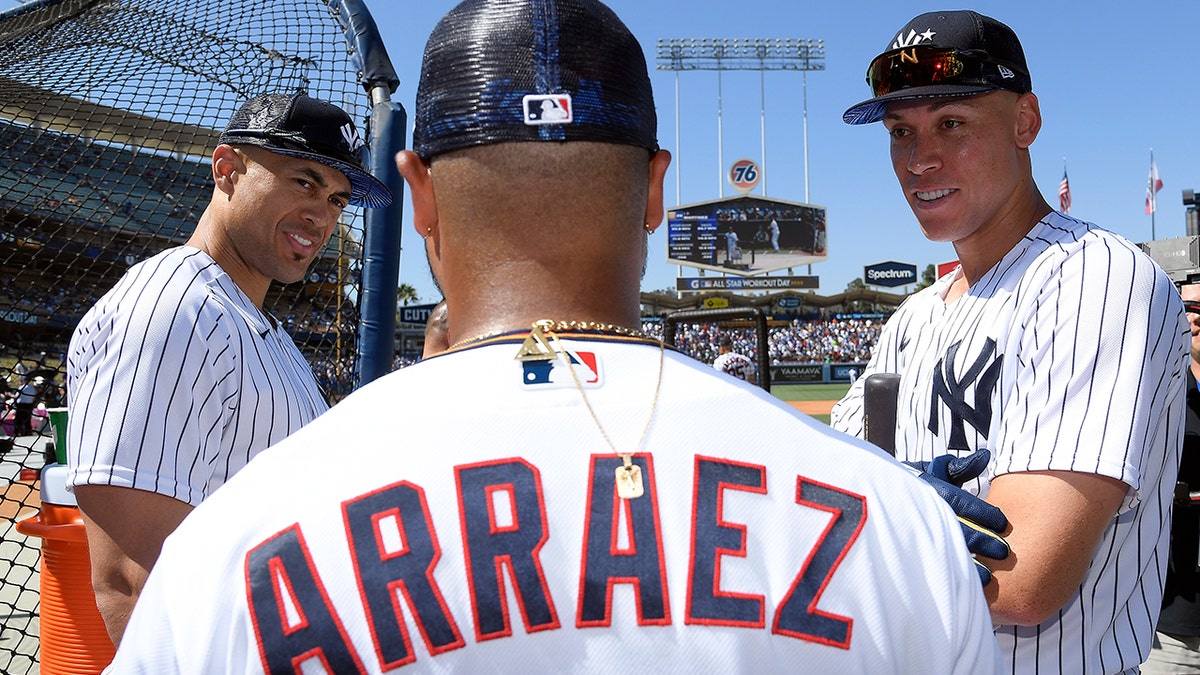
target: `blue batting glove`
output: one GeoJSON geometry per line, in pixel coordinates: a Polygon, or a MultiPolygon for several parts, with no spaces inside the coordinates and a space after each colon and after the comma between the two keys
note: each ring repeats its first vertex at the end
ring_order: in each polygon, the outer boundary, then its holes
{"type": "MultiPolygon", "coordinates": [[[[990,459],[990,451],[982,449],[966,457],[942,455],[929,462],[904,462],[919,473],[918,477],[931,485],[942,499],[947,502],[958,517],[968,549],[973,554],[993,559],[1006,559],[1011,549],[1000,534],[1008,527],[1008,521],[1000,509],[961,489],[962,484],[979,476],[986,468],[990,459]]],[[[991,571],[978,560],[974,561],[982,583],[985,587],[991,580],[991,571]]]]}

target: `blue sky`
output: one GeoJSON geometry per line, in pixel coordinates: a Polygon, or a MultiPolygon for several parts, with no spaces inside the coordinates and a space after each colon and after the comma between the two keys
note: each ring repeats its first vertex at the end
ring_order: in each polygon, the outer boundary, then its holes
{"type": "MultiPolygon", "coordinates": [[[[676,147],[675,73],[655,69],[654,50],[659,38],[808,38],[825,40],[826,71],[808,73],[809,202],[828,208],[829,260],[812,266],[823,294],[839,293],[869,264],[891,259],[923,266],[955,258],[951,245],[927,242],[899,190],[888,159],[886,134],[879,124],[852,128],[840,122],[843,109],[869,96],[863,77],[867,64],[912,16],[948,5],[864,0],[849,4],[795,0],[610,0],[610,5],[632,30],[646,50],[659,110],[659,143],[678,155],[666,179],[667,207],[718,198],[723,173],[734,160],[745,156],[764,163],[769,197],[804,202],[803,81],[799,72],[768,72],[765,76],[767,154],[760,157],[760,75],[756,72],[726,72],[723,76],[723,168],[717,161],[717,75],[710,71],[680,74],[680,147],[676,147]]],[[[1074,200],[1072,214],[1139,242],[1151,239],[1151,218],[1143,213],[1151,147],[1166,187],[1159,194],[1154,233],[1158,239],[1185,235],[1181,189],[1200,189],[1200,61],[1194,46],[1200,27],[1200,4],[1194,0],[1069,2],[1064,0],[979,0],[970,7],[1010,24],[1022,39],[1043,113],[1043,129],[1032,149],[1034,176],[1048,202],[1055,206],[1065,156],[1074,200]]],[[[456,3],[445,0],[365,0],[379,27],[402,83],[394,96],[412,114],[423,44],[436,21],[456,3]]],[[[429,277],[421,243],[410,225],[406,195],[400,282],[413,285],[425,303],[440,297],[429,277]]],[[[672,288],[679,268],[666,261],[665,227],[653,236],[644,290],[672,288]]],[[[19,4],[14,0],[0,0],[0,10],[19,4]]],[[[696,269],[683,268],[684,276],[696,276],[696,269]]]]}
{"type": "MultiPolygon", "coordinates": [[[[1158,239],[1185,235],[1182,188],[1200,189],[1200,61],[1194,46],[1200,26],[1200,3],[1188,0],[1148,3],[1101,1],[1087,4],[1054,0],[981,0],[970,7],[1011,25],[1022,40],[1045,122],[1032,151],[1034,176],[1047,201],[1055,206],[1066,156],[1074,205],[1071,213],[1139,242],[1151,239],[1151,221],[1143,211],[1151,147],[1165,186],[1159,194],[1154,231],[1158,239]]],[[[863,265],[890,259],[924,266],[955,258],[951,245],[926,241],[900,192],[888,158],[887,138],[880,124],[852,128],[840,122],[843,109],[869,96],[863,77],[868,63],[911,17],[946,5],[865,0],[850,4],[779,0],[610,0],[610,5],[641,41],[652,69],[658,38],[809,38],[825,40],[827,70],[808,74],[809,202],[828,208],[829,260],[811,267],[821,281],[818,294],[838,293],[863,272],[863,265]]],[[[682,204],[717,198],[721,171],[717,159],[717,77],[712,71],[680,74],[680,156],[667,176],[667,207],[675,205],[676,171],[680,170],[682,204]]],[[[798,72],[769,72],[765,75],[767,156],[764,163],[769,197],[804,201],[803,80],[798,72]]],[[[421,54],[432,26],[455,3],[446,1],[406,2],[367,0],[402,81],[395,97],[412,112],[421,54]]],[[[727,71],[722,78],[725,168],[740,156],[761,160],[759,73],[727,71]]],[[[440,298],[430,281],[420,242],[406,220],[401,281],[414,285],[425,302],[440,298]]],[[[654,69],[651,73],[659,112],[659,143],[675,153],[675,74],[654,69]]],[[[679,268],[666,262],[665,227],[653,236],[644,290],[672,287],[679,268]]],[[[684,268],[684,276],[697,276],[693,268],[684,268]]]]}

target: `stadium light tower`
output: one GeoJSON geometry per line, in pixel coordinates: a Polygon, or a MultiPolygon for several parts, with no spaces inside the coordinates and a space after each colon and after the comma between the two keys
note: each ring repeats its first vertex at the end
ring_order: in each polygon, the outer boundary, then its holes
{"type": "MultiPolygon", "coordinates": [[[[761,109],[762,164],[766,165],[765,118],[765,70],[801,71],[803,75],[803,123],[805,202],[809,200],[808,142],[807,119],[807,71],[825,70],[825,47],[822,39],[778,38],[664,38],[657,41],[657,69],[675,71],[676,155],[679,162],[679,72],[694,70],[716,70],[718,75],[718,161],[720,165],[718,173],[720,196],[724,194],[723,132],[721,114],[721,72],[729,70],[760,71],[761,109]]],[[[677,204],[681,201],[681,173],[677,165],[677,204]]],[[[766,170],[763,174],[763,194],[766,195],[766,170]]]]}

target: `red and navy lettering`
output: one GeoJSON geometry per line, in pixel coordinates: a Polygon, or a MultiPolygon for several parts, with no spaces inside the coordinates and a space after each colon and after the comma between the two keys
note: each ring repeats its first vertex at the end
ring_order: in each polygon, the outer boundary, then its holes
{"type": "Polygon", "coordinates": [[[462,647],[465,643],[434,579],[434,571],[441,553],[424,492],[420,487],[401,481],[343,503],[343,516],[359,589],[371,634],[382,670],[388,670],[412,662],[416,659],[396,592],[402,593],[429,652],[435,655],[448,650],[462,647]]]}
{"type": "Polygon", "coordinates": [[[514,588],[526,630],[532,632],[557,628],[559,621],[538,554],[549,536],[539,470],[523,460],[515,458],[455,467],[464,552],[477,638],[483,640],[509,636],[512,632],[504,583],[505,569],[514,588]]]}
{"type": "Polygon", "coordinates": [[[652,460],[648,454],[634,454],[631,459],[642,471],[645,494],[637,499],[622,499],[617,496],[614,474],[624,460],[610,454],[591,456],[580,585],[577,626],[582,627],[612,625],[612,590],[616,583],[628,583],[634,585],[638,625],[667,625],[671,623],[666,573],[652,460]],[[626,543],[621,545],[622,535],[626,543]]]}
{"type": "Polygon", "coordinates": [[[685,623],[761,628],[765,626],[765,598],[761,595],[725,591],[720,588],[722,558],[727,555],[746,557],[746,526],[741,524],[731,525],[723,517],[723,502],[725,491],[730,489],[766,494],[766,467],[740,463],[727,460],[698,456],[695,460],[693,498],[693,519],[688,594],[685,623]]]}
{"type": "Polygon", "coordinates": [[[247,553],[244,564],[249,608],[263,667],[266,672],[301,672],[301,663],[313,658],[319,659],[327,672],[345,673],[366,672],[320,580],[298,525],[293,525],[265,541],[247,553]]]}
{"type": "MultiPolygon", "coordinates": [[[[767,466],[696,455],[693,466],[690,544],[684,624],[764,629],[773,611],[772,633],[849,650],[854,619],[820,610],[821,595],[867,522],[867,505],[864,496],[797,475],[794,504],[829,515],[810,553],[785,563],[798,570],[784,598],[772,609],[762,588],[728,588],[722,586],[722,562],[726,557],[747,558],[751,529],[762,525],[730,521],[726,513],[729,491],[767,495],[767,466]]],[[[394,670],[418,661],[405,613],[406,609],[432,657],[466,646],[459,624],[435,577],[442,553],[424,487],[403,480],[343,501],[342,518],[364,616],[381,670],[394,670]]],[[[454,470],[465,570],[442,570],[443,582],[464,572],[478,642],[513,635],[509,607],[515,599],[527,633],[561,628],[540,556],[551,536],[539,469],[522,458],[458,465],[454,470]]],[[[580,557],[576,627],[580,629],[611,626],[614,618],[613,595],[616,584],[632,585],[638,626],[671,625],[667,569],[655,463],[649,454],[634,455],[632,461],[643,471],[644,496],[628,500],[618,497],[613,474],[623,461],[611,453],[590,456],[580,557]]],[[[324,588],[298,524],[294,524],[257,545],[245,557],[246,594],[264,671],[291,672],[318,662],[329,672],[363,672],[362,662],[324,588]]],[[[759,505],[759,497],[747,496],[745,503],[759,505]]]]}
{"type": "Polygon", "coordinates": [[[831,518],[816,546],[811,552],[776,613],[772,632],[846,649],[849,649],[853,622],[852,618],[836,615],[817,609],[817,605],[829,581],[866,522],[867,506],[865,497],[836,487],[819,483],[798,475],[795,503],[829,512],[831,518]]]}

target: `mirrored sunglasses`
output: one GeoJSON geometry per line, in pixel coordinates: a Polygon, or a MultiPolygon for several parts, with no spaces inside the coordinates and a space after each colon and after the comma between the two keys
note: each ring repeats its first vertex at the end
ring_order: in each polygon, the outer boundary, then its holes
{"type": "Polygon", "coordinates": [[[866,79],[875,97],[904,89],[939,84],[953,84],[1005,86],[1000,83],[990,81],[984,66],[986,62],[965,52],[945,48],[911,47],[883,54],[872,61],[867,71],[866,79]]]}

